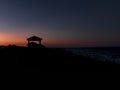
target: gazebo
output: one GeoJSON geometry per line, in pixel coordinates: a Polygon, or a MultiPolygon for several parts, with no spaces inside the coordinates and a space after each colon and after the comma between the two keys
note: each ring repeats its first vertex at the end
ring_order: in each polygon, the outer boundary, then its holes
{"type": "Polygon", "coordinates": [[[42,38],[35,36],[33,36],[27,39],[28,43],[28,47],[35,47],[36,48],[41,46],[41,42],[42,38]]]}

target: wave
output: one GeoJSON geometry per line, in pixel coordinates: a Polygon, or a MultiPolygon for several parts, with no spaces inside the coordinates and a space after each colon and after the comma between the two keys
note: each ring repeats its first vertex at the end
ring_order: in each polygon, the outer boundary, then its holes
{"type": "Polygon", "coordinates": [[[102,61],[115,63],[120,64],[120,48],[118,47],[113,47],[105,48],[107,47],[103,48],[104,47],[100,48],[67,48],[64,50],[70,51],[75,54],[80,55],[87,57],[96,59],[102,61]]]}

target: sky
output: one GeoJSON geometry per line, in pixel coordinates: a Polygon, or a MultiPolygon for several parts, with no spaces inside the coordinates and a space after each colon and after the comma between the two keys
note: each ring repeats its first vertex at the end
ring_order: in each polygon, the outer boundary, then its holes
{"type": "Polygon", "coordinates": [[[0,0],[0,45],[17,44],[15,45],[25,46],[27,43],[26,39],[31,36],[34,35],[39,36],[44,39],[43,40],[42,42],[45,46],[50,47],[87,47],[108,46],[120,46],[120,1],[118,0],[0,0]]]}

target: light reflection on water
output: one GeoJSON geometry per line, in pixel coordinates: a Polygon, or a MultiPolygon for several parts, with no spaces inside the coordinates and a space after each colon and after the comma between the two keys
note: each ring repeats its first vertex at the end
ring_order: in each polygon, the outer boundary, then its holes
{"type": "Polygon", "coordinates": [[[67,48],[66,50],[70,51],[75,54],[84,56],[97,59],[98,60],[112,62],[120,64],[120,48],[116,49],[118,48],[111,48],[113,49],[109,48],[105,49],[107,48],[67,48]]]}

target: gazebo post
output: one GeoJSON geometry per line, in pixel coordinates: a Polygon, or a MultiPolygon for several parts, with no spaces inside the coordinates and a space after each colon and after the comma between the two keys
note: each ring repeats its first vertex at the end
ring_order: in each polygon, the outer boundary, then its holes
{"type": "Polygon", "coordinates": [[[28,48],[29,46],[30,40],[28,40],[28,48]]]}
{"type": "Polygon", "coordinates": [[[28,41],[28,45],[30,43],[29,39],[28,41]]]}
{"type": "Polygon", "coordinates": [[[39,45],[41,45],[41,41],[39,39],[39,45]]]}

